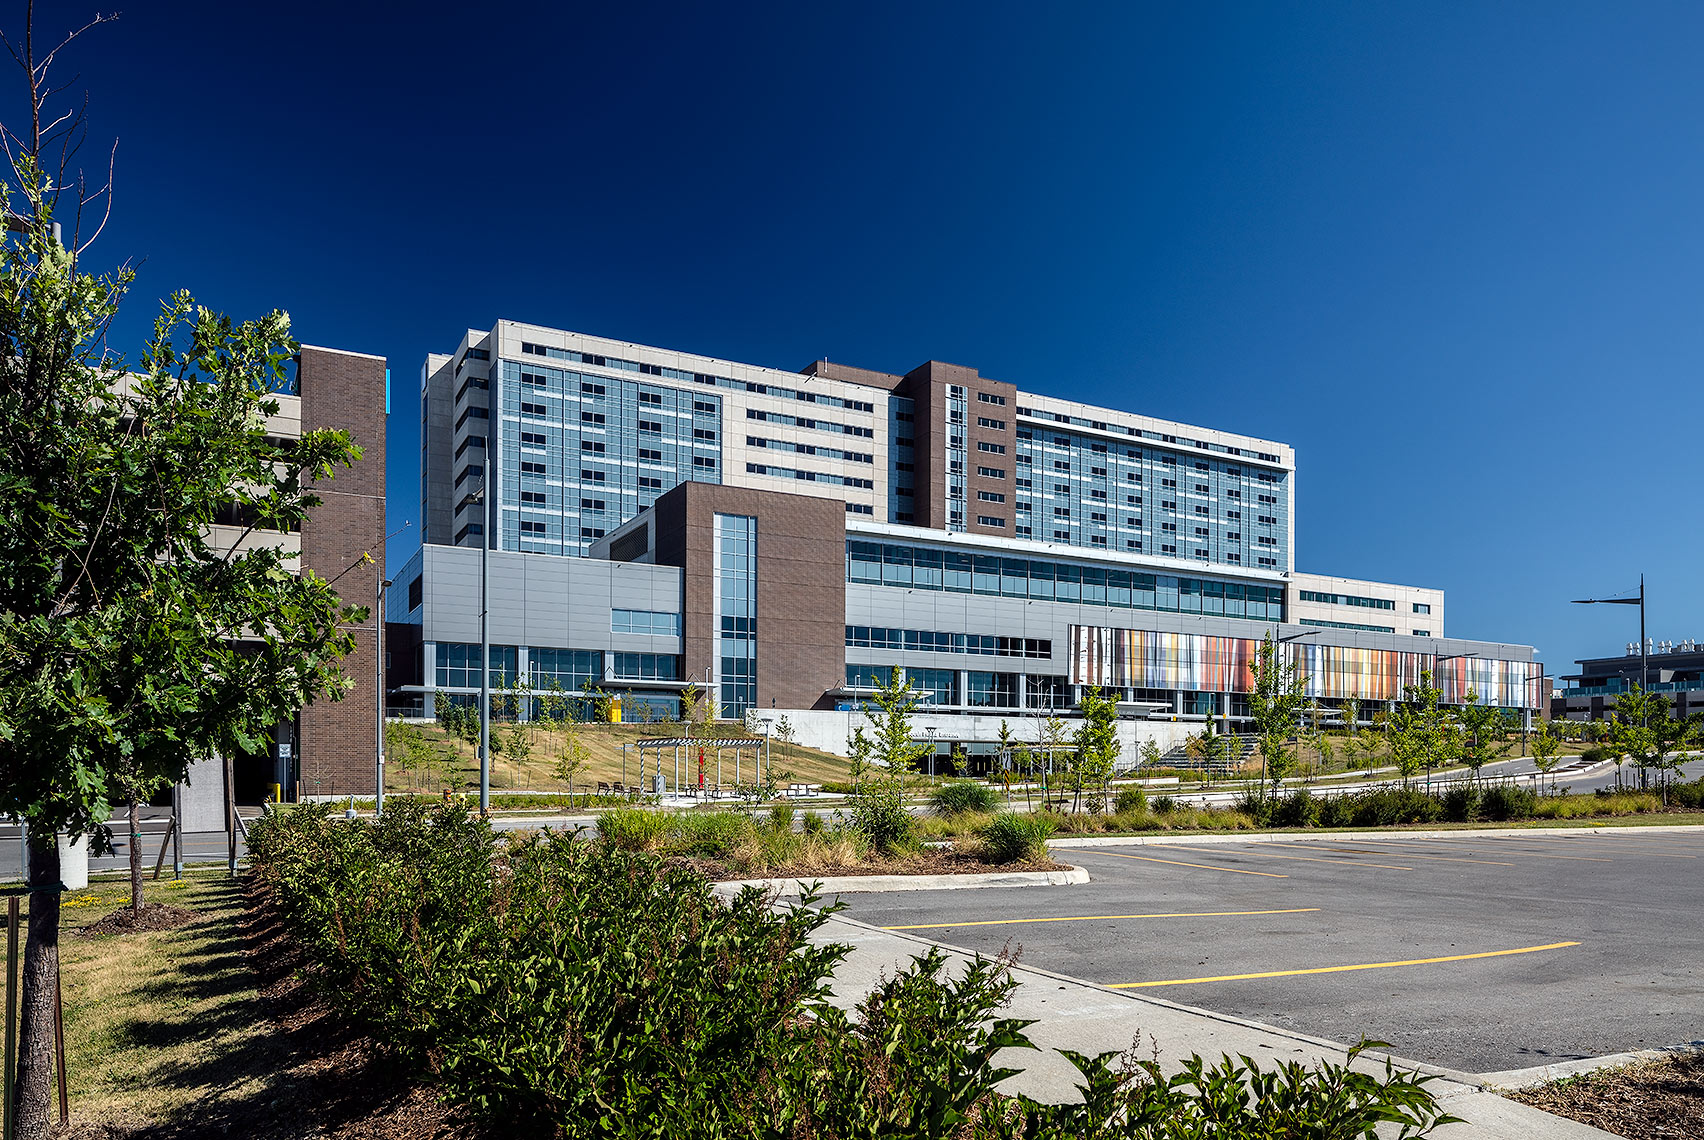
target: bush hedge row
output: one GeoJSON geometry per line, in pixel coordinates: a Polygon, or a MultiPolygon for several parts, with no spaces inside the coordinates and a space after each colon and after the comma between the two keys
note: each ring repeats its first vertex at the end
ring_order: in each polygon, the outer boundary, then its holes
{"type": "Polygon", "coordinates": [[[297,808],[256,824],[249,848],[255,876],[311,961],[310,975],[325,997],[428,1077],[449,1097],[515,1133],[599,1139],[654,1137],[856,1140],[880,1137],[1053,1140],[1082,1137],[1194,1140],[1307,1136],[1333,1140],[1370,1135],[1376,1121],[1408,1123],[1419,1136],[1445,1120],[1420,1078],[1386,1069],[1382,1079],[1338,1066],[1192,1060],[1170,1077],[1152,1063],[1068,1054],[1081,1073],[1082,1103],[1050,1106],[994,1092],[1009,1072],[993,1062],[1002,1048],[1030,1048],[1023,1022],[995,1016],[1015,986],[1002,963],[978,960],[955,977],[933,949],[878,986],[849,1015],[830,1003],[829,981],[848,948],[810,941],[835,907],[777,907],[753,889],[721,904],[696,872],[658,855],[548,832],[504,841],[460,806],[395,803],[379,823],[333,819],[327,809],[297,808]]]}

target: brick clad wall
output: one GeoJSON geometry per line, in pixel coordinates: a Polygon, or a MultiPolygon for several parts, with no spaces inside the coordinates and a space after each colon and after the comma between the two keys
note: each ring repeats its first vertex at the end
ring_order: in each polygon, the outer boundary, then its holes
{"type": "Polygon", "coordinates": [[[916,501],[913,521],[919,526],[945,530],[949,522],[945,501],[947,481],[947,386],[956,385],[966,389],[966,484],[965,519],[967,532],[1012,537],[1014,529],[1015,386],[981,377],[976,369],[930,360],[907,374],[896,392],[915,401],[915,439],[916,501]],[[1006,479],[996,480],[977,476],[978,465],[1006,469],[1006,479]],[[978,452],[977,442],[986,441],[1006,448],[1002,455],[978,452]],[[981,391],[1005,397],[1005,405],[983,403],[976,398],[981,391]],[[980,489],[1005,496],[1003,502],[983,502],[976,496],[980,489]],[[978,515],[1001,518],[1005,527],[986,527],[977,522],[978,515]],[[978,417],[1001,422],[1002,429],[978,426],[978,417]]]}
{"type": "Polygon", "coordinates": [[[685,569],[684,669],[701,679],[713,670],[717,616],[714,610],[714,517],[717,513],[753,516],[757,519],[757,697],[761,707],[808,708],[824,704],[824,692],[844,679],[845,551],[844,508],[840,501],[701,483],[684,483],[656,502],[656,561],[685,569]]]}
{"type": "Polygon", "coordinates": [[[972,371],[968,380],[957,381],[967,388],[966,524],[968,533],[1012,537],[1015,530],[1015,441],[1016,389],[1014,385],[985,379],[972,371]],[[1006,477],[997,479],[978,475],[978,467],[1003,470],[1006,477]],[[984,502],[977,497],[980,490],[1003,496],[1003,503],[984,502]],[[988,527],[977,522],[979,516],[1003,519],[1004,527],[988,527]],[[985,453],[978,449],[979,440],[1004,448],[1003,453],[985,453]],[[988,393],[1004,400],[1001,404],[983,402],[978,393],[988,393]],[[982,426],[979,419],[1003,425],[997,428],[982,426]]]}
{"type": "Polygon", "coordinates": [[[322,501],[302,529],[302,567],[336,583],[340,594],[347,604],[368,606],[370,616],[353,629],[357,648],[343,660],[343,672],[356,683],[341,701],[318,700],[300,712],[297,744],[300,776],[306,790],[328,792],[372,793],[375,776],[378,691],[376,680],[376,590],[383,568],[385,493],[385,359],[376,357],[302,346],[298,371],[303,429],[340,428],[349,431],[364,455],[355,465],[313,486],[322,501]],[[371,555],[372,563],[359,565],[364,555],[371,555]]]}

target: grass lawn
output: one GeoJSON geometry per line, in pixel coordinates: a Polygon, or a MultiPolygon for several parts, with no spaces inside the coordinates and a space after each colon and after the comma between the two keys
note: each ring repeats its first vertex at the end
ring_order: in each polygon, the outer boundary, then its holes
{"type": "Polygon", "coordinates": [[[80,1124],[124,1132],[147,1124],[175,1122],[207,1109],[210,1100],[244,1100],[263,1092],[251,1066],[233,1065],[232,1058],[288,1052],[273,1044],[276,1035],[257,993],[256,978],[237,942],[241,895],[223,871],[196,871],[181,881],[148,882],[145,900],[184,907],[197,912],[191,923],[169,930],[85,938],[78,931],[129,900],[127,880],[104,880],[64,898],[61,947],[71,1117],[80,1124]]]}
{"type": "MultiPolygon", "coordinates": [[[[642,739],[685,735],[679,724],[577,725],[572,730],[586,752],[586,764],[575,776],[575,791],[589,790],[600,781],[633,784],[640,780],[636,742],[642,739]]],[[[529,756],[518,760],[507,739],[513,726],[493,723],[492,733],[505,747],[493,755],[491,787],[566,793],[568,784],[553,774],[565,733],[538,726],[530,728],[529,756]]],[[[420,725],[428,744],[440,758],[431,770],[410,771],[401,766],[397,748],[388,750],[387,790],[437,792],[447,781],[458,790],[478,786],[478,769],[473,746],[450,737],[436,724],[420,725]]],[[[818,783],[849,780],[848,760],[831,753],[772,740],[770,758],[778,781],[818,783]]],[[[715,741],[705,741],[706,784],[715,784],[717,776],[715,741]]],[[[736,781],[733,750],[725,748],[721,780],[729,786],[736,781]]],[[[741,780],[752,782],[750,739],[741,766],[741,780]]],[[[671,788],[675,781],[672,753],[664,753],[663,768],[671,788]]],[[[696,754],[682,779],[696,782],[696,754]]],[[[371,792],[370,784],[366,788],[346,790],[371,792]]]]}
{"type": "Polygon", "coordinates": [[[243,890],[221,870],[194,870],[180,885],[164,880],[147,884],[146,899],[191,909],[194,918],[172,930],[86,937],[78,931],[129,901],[127,879],[105,879],[66,897],[61,944],[71,1121],[68,1138],[91,1140],[170,1136],[184,1140],[241,1135],[257,1140],[304,1137],[432,1137],[472,1133],[447,1127],[452,1122],[429,1088],[414,1085],[370,1055],[363,1042],[316,1010],[292,975],[293,963],[245,914],[243,890]]]}

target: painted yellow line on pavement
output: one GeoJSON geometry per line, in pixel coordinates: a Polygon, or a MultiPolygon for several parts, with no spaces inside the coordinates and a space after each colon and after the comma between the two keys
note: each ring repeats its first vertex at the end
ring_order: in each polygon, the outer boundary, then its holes
{"type": "Polygon", "coordinates": [[[1112,920],[1250,916],[1273,915],[1318,912],[1322,908],[1311,907],[1268,910],[1208,912],[1181,912],[1029,918],[932,923],[881,927],[882,930],[894,931],[1019,924],[1112,920]]]}
{"type": "Polygon", "coordinates": [[[1202,983],[1260,979],[1434,964],[1540,952],[1581,945],[1573,940],[1531,947],[1419,959],[1217,976],[1118,984],[1108,985],[1110,989],[1143,988],[1202,983]]]}
{"type": "Polygon", "coordinates": [[[1303,856],[1244,850],[1233,850],[1202,846],[1192,846],[1150,843],[1144,846],[1175,850],[1198,851],[1202,854],[1219,854],[1224,853],[1262,858],[1317,862],[1335,866],[1343,866],[1391,869],[1402,871],[1413,871],[1411,867],[1366,862],[1355,860],[1332,860],[1303,856]]]}
{"type": "MultiPolygon", "coordinates": [[[[1396,848],[1393,852],[1404,858],[1472,863],[1513,867],[1513,863],[1498,861],[1423,854],[1406,849],[1414,844],[1402,847],[1385,840],[1358,840],[1390,848],[1396,848]]],[[[1331,850],[1360,854],[1379,854],[1384,853],[1377,850],[1346,848],[1331,848],[1331,850]]],[[[1298,846],[1295,844],[1276,844],[1283,846],[1298,846]]]]}
{"type": "Polygon", "coordinates": [[[1264,877],[1286,878],[1288,875],[1245,870],[1241,869],[1140,856],[1090,849],[1076,849],[1072,855],[1088,854],[1099,855],[1204,869],[1264,877]]]}

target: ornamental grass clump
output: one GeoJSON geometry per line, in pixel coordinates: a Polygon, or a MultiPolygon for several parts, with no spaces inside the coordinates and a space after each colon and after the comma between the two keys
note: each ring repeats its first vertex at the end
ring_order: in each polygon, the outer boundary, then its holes
{"type": "Polygon", "coordinates": [[[951,817],[967,813],[989,814],[999,807],[999,797],[991,787],[973,780],[956,780],[942,784],[930,798],[930,806],[938,816],[951,817]]]}
{"type": "Polygon", "coordinates": [[[1048,860],[1047,843],[1058,826],[1052,817],[1043,814],[1023,815],[1012,813],[1000,813],[977,833],[987,858],[997,863],[1038,862],[1048,860]]]}

